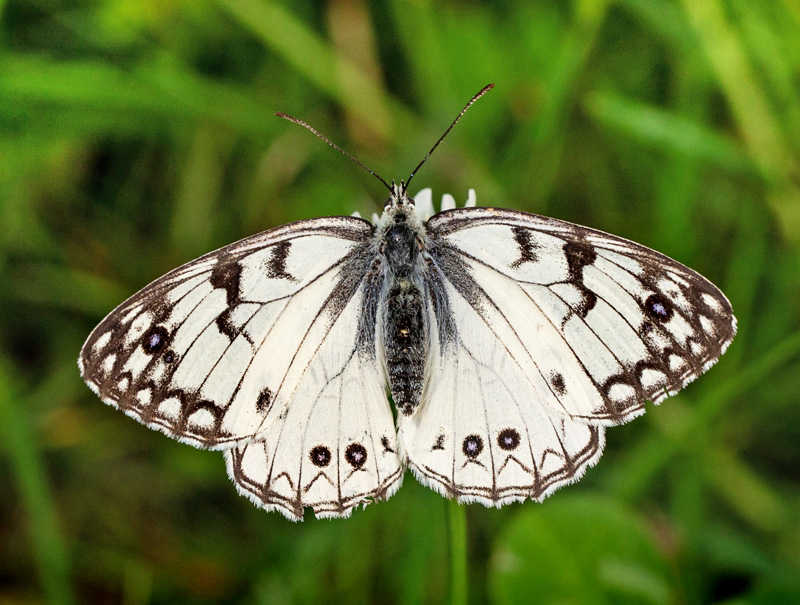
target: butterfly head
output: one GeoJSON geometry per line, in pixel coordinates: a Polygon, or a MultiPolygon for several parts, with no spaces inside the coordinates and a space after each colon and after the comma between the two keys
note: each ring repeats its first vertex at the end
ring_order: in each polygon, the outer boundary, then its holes
{"type": "Polygon", "coordinates": [[[390,188],[390,196],[384,201],[384,212],[400,211],[405,210],[413,213],[415,206],[414,198],[408,197],[406,185],[402,179],[399,184],[392,180],[390,188]]]}
{"type": "Polygon", "coordinates": [[[421,222],[415,210],[415,200],[407,194],[406,183],[403,181],[398,182],[392,181],[390,188],[390,195],[384,202],[384,209],[380,222],[385,226],[404,222],[416,230],[421,226],[421,222]]]}
{"type": "Polygon", "coordinates": [[[384,203],[384,212],[376,224],[376,233],[375,242],[380,253],[386,255],[388,263],[396,273],[408,273],[415,265],[415,260],[419,247],[423,246],[426,239],[425,232],[422,222],[416,212],[414,199],[407,194],[405,183],[392,181],[390,187],[390,196],[384,203]]]}

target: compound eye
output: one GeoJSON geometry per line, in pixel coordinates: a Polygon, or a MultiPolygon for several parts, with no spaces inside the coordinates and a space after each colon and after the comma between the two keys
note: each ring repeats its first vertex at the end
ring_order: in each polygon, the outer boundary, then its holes
{"type": "Polygon", "coordinates": [[[387,210],[390,206],[392,203],[392,198],[390,197],[386,199],[384,203],[384,210],[387,210]]]}

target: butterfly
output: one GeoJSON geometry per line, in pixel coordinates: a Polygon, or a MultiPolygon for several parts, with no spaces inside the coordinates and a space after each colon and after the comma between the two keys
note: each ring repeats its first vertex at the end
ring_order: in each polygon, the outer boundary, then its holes
{"type": "MultiPolygon", "coordinates": [[[[714,364],[733,339],[737,325],[728,299],[710,281],[674,260],[634,242],[568,222],[512,210],[476,206],[474,190],[462,209],[445,195],[442,211],[433,215],[430,189],[411,198],[406,187],[425,159],[404,183],[384,183],[389,190],[382,215],[371,222],[356,216],[315,218],[275,228],[213,251],[164,275],[118,306],[91,332],[79,356],[81,377],[103,401],[148,426],[196,447],[223,451],[229,475],[239,492],[261,507],[300,521],[307,507],[318,517],[347,517],[358,506],[390,497],[401,485],[406,467],[423,483],[447,497],[496,507],[528,499],[541,501],[559,487],[577,481],[602,455],[606,428],[642,415],[647,399],[656,404],[684,387],[714,364]]],[[[354,159],[300,120],[279,114],[304,126],[343,153],[354,159]]],[[[445,134],[491,84],[471,99],[445,134]]]]}

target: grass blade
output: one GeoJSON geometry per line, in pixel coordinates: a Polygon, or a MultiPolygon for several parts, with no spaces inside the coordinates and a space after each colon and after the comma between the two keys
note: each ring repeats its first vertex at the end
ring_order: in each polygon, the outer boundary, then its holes
{"type": "Polygon", "coordinates": [[[54,507],[49,490],[41,452],[37,446],[28,418],[22,410],[26,408],[12,379],[12,372],[5,359],[0,358],[0,440],[10,461],[27,517],[34,553],[38,562],[41,583],[47,602],[65,605],[73,602],[69,580],[67,557],[57,521],[54,507]]]}

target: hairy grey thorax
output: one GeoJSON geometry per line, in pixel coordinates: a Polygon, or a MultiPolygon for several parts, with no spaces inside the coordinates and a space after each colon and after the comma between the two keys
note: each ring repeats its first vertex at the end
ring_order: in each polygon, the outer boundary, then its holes
{"type": "Polygon", "coordinates": [[[388,201],[376,231],[376,239],[383,261],[385,281],[384,286],[386,304],[383,315],[383,340],[391,393],[398,411],[406,415],[411,415],[419,404],[422,393],[425,363],[429,344],[424,308],[423,279],[426,263],[422,255],[425,244],[425,230],[415,213],[413,200],[397,188],[388,201]]]}

